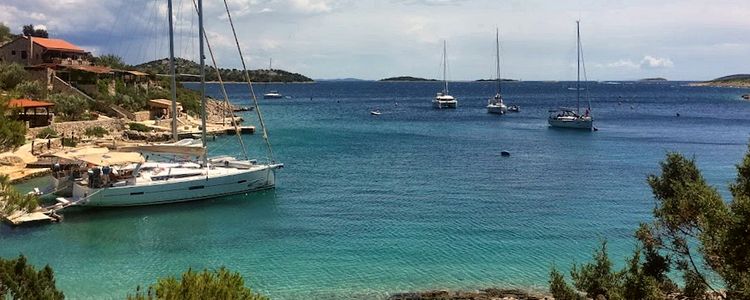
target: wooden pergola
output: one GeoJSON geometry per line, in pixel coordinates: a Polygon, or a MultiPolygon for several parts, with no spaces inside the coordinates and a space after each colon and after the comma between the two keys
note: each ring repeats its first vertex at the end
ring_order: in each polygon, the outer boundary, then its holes
{"type": "Polygon", "coordinates": [[[51,124],[52,120],[52,115],[50,110],[55,104],[50,102],[40,101],[29,99],[11,99],[8,104],[11,109],[19,109],[22,111],[17,116],[17,120],[27,122],[30,128],[47,126],[51,124]]]}

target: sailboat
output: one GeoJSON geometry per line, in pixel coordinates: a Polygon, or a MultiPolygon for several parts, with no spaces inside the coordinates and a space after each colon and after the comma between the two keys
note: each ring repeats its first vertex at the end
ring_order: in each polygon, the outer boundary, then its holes
{"type": "Polygon", "coordinates": [[[580,85],[580,77],[582,54],[582,50],[580,34],[580,21],[576,21],[577,29],[577,79],[575,88],[577,104],[575,110],[571,108],[566,108],[550,109],[549,112],[548,123],[550,127],[593,130],[593,118],[591,114],[591,105],[590,100],[587,96],[588,106],[582,116],[580,110],[581,91],[583,90],[580,85]]]}
{"type": "MultiPolygon", "coordinates": [[[[177,119],[173,117],[172,130],[174,143],[168,144],[141,146],[138,152],[112,152],[76,158],[94,167],[87,169],[87,176],[74,182],[72,198],[58,198],[61,207],[73,206],[106,207],[136,206],[183,202],[235,194],[241,194],[275,187],[275,172],[284,165],[274,161],[264,122],[255,97],[253,98],[261,129],[268,148],[269,162],[263,163],[246,158],[242,159],[227,156],[208,158],[207,153],[205,77],[204,33],[202,0],[198,0],[196,7],[198,13],[199,31],[201,94],[202,103],[201,140],[196,143],[189,141],[177,141],[177,119]],[[168,159],[164,161],[147,161],[142,153],[158,154],[168,159]]],[[[174,63],[174,42],[172,26],[172,1],[168,0],[170,30],[170,68],[172,84],[172,109],[176,118],[176,82],[174,63]]],[[[235,39],[252,95],[252,87],[235,33],[235,39]]],[[[231,16],[227,8],[227,13],[231,24],[231,16]]]]}
{"type": "MultiPolygon", "coordinates": [[[[268,92],[263,94],[263,98],[266,99],[282,99],[283,95],[277,91],[276,90],[272,90],[268,92]]],[[[273,69],[272,68],[272,58],[270,58],[269,61],[269,85],[270,83],[271,77],[270,75],[273,69]]]]}
{"type": "Polygon", "coordinates": [[[448,88],[448,84],[446,76],[447,62],[447,43],[448,42],[444,41],[443,54],[443,78],[444,86],[442,92],[437,93],[436,97],[432,101],[434,107],[439,109],[446,108],[457,108],[457,101],[454,97],[449,94],[448,88]]]}
{"type": "Polygon", "coordinates": [[[488,100],[487,111],[489,113],[499,114],[501,115],[507,113],[507,108],[503,101],[501,93],[501,84],[500,65],[499,42],[499,29],[496,29],[496,68],[497,88],[496,95],[488,100]]]}

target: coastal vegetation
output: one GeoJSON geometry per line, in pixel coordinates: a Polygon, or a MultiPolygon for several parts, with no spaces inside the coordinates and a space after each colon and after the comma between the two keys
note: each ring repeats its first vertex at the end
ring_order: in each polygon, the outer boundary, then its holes
{"type": "Polygon", "coordinates": [[[64,293],[57,289],[55,283],[54,271],[47,265],[37,272],[32,265],[28,264],[26,258],[22,255],[15,259],[7,259],[0,258],[0,299],[38,299],[51,300],[64,299],[64,293]]]}
{"type": "Polygon", "coordinates": [[[200,272],[196,272],[191,269],[182,274],[179,279],[172,276],[158,279],[156,284],[152,285],[145,291],[137,286],[135,295],[128,295],[128,300],[175,299],[195,300],[202,299],[221,299],[256,300],[267,300],[268,298],[260,294],[254,293],[250,288],[246,287],[242,276],[236,272],[232,272],[222,267],[214,271],[204,270],[200,272]]]}
{"type": "Polygon", "coordinates": [[[152,129],[142,123],[132,122],[128,124],[128,128],[131,130],[137,131],[140,132],[148,132],[152,131],[152,129]]]}
{"type": "Polygon", "coordinates": [[[8,63],[0,62],[0,89],[3,90],[9,91],[15,88],[19,84],[24,81],[28,79],[29,75],[20,64],[14,63],[8,63]]]}
{"type": "Polygon", "coordinates": [[[717,78],[709,81],[701,82],[690,84],[696,86],[705,86],[728,87],[739,87],[746,88],[750,87],[750,74],[735,74],[717,78]]]}
{"type": "MultiPolygon", "coordinates": [[[[276,69],[261,69],[257,70],[248,70],[251,82],[312,82],[313,80],[303,75],[282,70],[276,69]]],[[[137,70],[152,74],[169,74],[169,60],[166,58],[143,63],[133,67],[137,70]]],[[[200,75],[200,64],[183,58],[175,58],[175,68],[177,74],[200,75]]],[[[245,82],[244,71],[237,69],[231,69],[219,68],[219,72],[223,81],[230,82],[245,82]]],[[[205,66],[206,81],[218,81],[218,77],[216,74],[216,69],[211,66],[205,66]]],[[[198,81],[201,79],[196,76],[180,76],[179,81],[198,81]]]]}
{"type": "Polygon", "coordinates": [[[637,245],[633,255],[627,262],[623,270],[613,271],[606,250],[606,242],[595,252],[593,262],[573,267],[570,273],[573,284],[572,288],[566,281],[563,275],[553,267],[550,276],[550,291],[556,299],[584,299],[578,292],[583,292],[588,298],[623,299],[663,299],[671,293],[678,292],[691,299],[704,299],[708,292],[726,299],[750,299],[750,241],[746,238],[750,230],[750,147],[743,160],[737,167],[737,179],[729,187],[732,197],[731,201],[724,201],[715,187],[708,185],[693,159],[689,159],[678,153],[669,153],[661,165],[661,175],[649,175],[648,181],[657,204],[653,210],[654,220],[650,223],[643,223],[635,233],[637,245]],[[679,290],[667,275],[672,269],[681,274],[684,286],[679,290]],[[719,279],[719,283],[712,282],[713,277],[719,279]]]}
{"type": "Polygon", "coordinates": [[[411,81],[409,82],[418,81],[438,81],[435,79],[429,79],[416,77],[408,76],[397,76],[399,77],[395,77],[385,78],[378,81],[411,81]]]}
{"type": "Polygon", "coordinates": [[[89,127],[85,129],[85,131],[84,135],[92,137],[102,137],[110,132],[106,129],[100,126],[95,126],[93,127],[89,127]]]}
{"type": "Polygon", "coordinates": [[[64,94],[60,93],[58,94],[49,95],[49,100],[55,104],[56,116],[65,121],[72,121],[89,120],[93,118],[89,112],[89,101],[77,95],[64,94]]]}
{"type": "Polygon", "coordinates": [[[51,138],[55,138],[59,136],[59,134],[53,129],[49,127],[46,127],[40,131],[36,136],[36,138],[44,139],[51,138]]]}
{"type": "Polygon", "coordinates": [[[645,78],[638,80],[643,82],[660,81],[669,81],[665,78],[659,77],[653,77],[649,78],[645,78]]]}
{"type": "Polygon", "coordinates": [[[24,144],[25,142],[26,127],[24,123],[15,120],[9,116],[10,109],[8,106],[8,97],[0,97],[0,152],[16,148],[24,144]]]}
{"type": "Polygon", "coordinates": [[[17,211],[30,212],[38,206],[39,199],[35,195],[27,194],[22,194],[15,189],[11,184],[9,176],[2,174],[0,177],[0,215],[9,215],[17,211]]]}
{"type": "MultiPolygon", "coordinates": [[[[214,271],[204,270],[200,272],[196,272],[190,269],[177,278],[170,276],[162,278],[158,278],[156,284],[150,286],[144,291],[138,286],[134,295],[127,295],[128,300],[140,300],[163,299],[171,300],[182,299],[188,300],[209,299],[244,300],[268,300],[266,296],[254,292],[246,285],[243,277],[238,272],[232,272],[222,267],[214,271]]],[[[0,258],[0,299],[33,299],[56,300],[65,298],[63,292],[56,287],[54,272],[48,264],[38,272],[32,265],[28,264],[26,258],[20,254],[16,259],[7,259],[0,258]]]]}

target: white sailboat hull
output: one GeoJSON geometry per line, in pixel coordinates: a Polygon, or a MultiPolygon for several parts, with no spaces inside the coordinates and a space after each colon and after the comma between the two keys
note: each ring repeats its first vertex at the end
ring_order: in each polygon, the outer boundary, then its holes
{"type": "Polygon", "coordinates": [[[593,118],[549,118],[548,123],[550,127],[562,128],[579,129],[592,130],[593,126],[593,118]]]}
{"type": "Polygon", "coordinates": [[[74,184],[72,201],[82,200],[76,205],[91,207],[117,207],[151,205],[182,202],[213,198],[222,196],[245,193],[266,189],[275,188],[275,172],[279,165],[258,165],[250,169],[220,168],[208,170],[208,176],[204,175],[187,178],[178,178],[141,184],[92,189],[80,184],[74,184]]]}
{"type": "Polygon", "coordinates": [[[504,104],[496,105],[491,104],[487,106],[487,111],[488,113],[497,114],[504,114],[507,112],[507,108],[504,104]]]}
{"type": "Polygon", "coordinates": [[[451,108],[457,108],[457,101],[455,100],[450,100],[446,101],[442,100],[433,100],[433,107],[438,109],[451,108]]]}

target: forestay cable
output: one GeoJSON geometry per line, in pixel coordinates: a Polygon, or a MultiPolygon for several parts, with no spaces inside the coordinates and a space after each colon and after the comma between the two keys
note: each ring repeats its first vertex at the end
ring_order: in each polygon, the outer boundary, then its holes
{"type": "Polygon", "coordinates": [[[268,153],[268,157],[271,162],[275,162],[271,145],[268,136],[266,128],[258,102],[253,87],[246,65],[241,49],[231,15],[229,9],[227,1],[223,0],[227,15],[233,34],[234,38],[243,68],[245,79],[248,85],[249,90],[255,106],[255,111],[256,111],[261,128],[264,140],[267,146],[268,153]]]}

